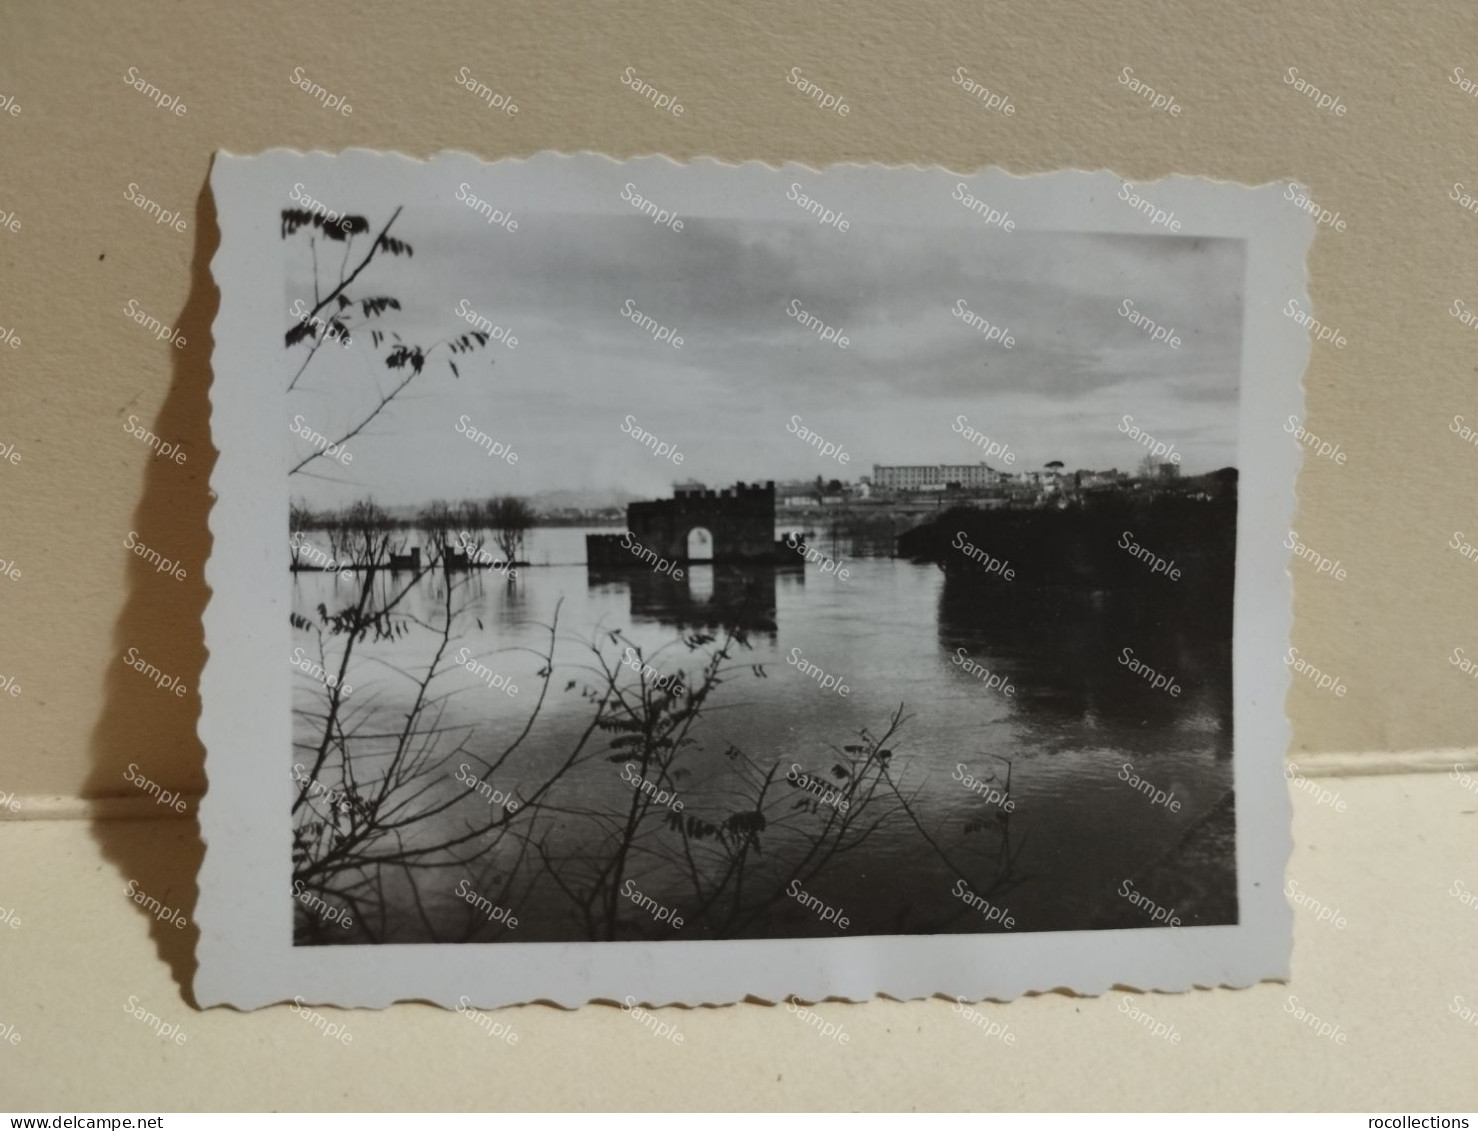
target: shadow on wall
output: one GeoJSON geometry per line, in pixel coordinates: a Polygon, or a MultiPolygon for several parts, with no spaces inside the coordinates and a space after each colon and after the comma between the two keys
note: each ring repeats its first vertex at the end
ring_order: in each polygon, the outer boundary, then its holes
{"type": "MultiPolygon", "coordinates": [[[[220,242],[208,167],[197,201],[189,296],[175,324],[187,341],[183,348],[167,348],[171,365],[168,392],[157,418],[137,423],[168,442],[178,442],[187,459],[183,465],[156,456],[149,462],[131,527],[137,540],[180,562],[187,574],[183,582],[161,572],[133,553],[127,567],[128,597],[112,633],[103,707],[91,739],[92,767],[83,792],[92,804],[93,830],[104,856],[119,867],[121,898],[132,880],[137,891],[184,912],[191,922],[182,930],[139,905],[138,913],[148,918],[159,952],[190,1003],[198,930],[193,920],[203,846],[192,805],[182,816],[172,804],[160,803],[147,782],[188,797],[204,792],[204,750],[196,731],[200,708],[199,683],[206,657],[202,615],[209,596],[203,572],[211,547],[209,478],[217,455],[210,440],[211,329],[220,301],[209,267],[220,242]],[[184,695],[162,687],[130,664],[135,656],[183,683],[184,695]],[[120,812],[174,820],[117,819],[120,812]]],[[[132,271],[130,262],[108,262],[104,253],[94,265],[97,270],[132,271]]],[[[139,401],[149,385],[164,379],[161,372],[138,375],[139,401]]],[[[135,401],[116,409],[120,429],[127,426],[135,401]]]]}

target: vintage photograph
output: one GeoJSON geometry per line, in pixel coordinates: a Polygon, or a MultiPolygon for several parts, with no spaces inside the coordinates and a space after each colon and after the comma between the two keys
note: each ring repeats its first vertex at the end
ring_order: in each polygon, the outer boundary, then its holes
{"type": "Polygon", "coordinates": [[[291,997],[366,1006],[408,997],[485,1008],[521,1001],[709,1002],[946,994],[978,999],[1062,987],[1242,985],[1286,971],[1291,934],[1279,878],[1291,844],[1282,767],[1291,608],[1286,548],[1299,453],[1281,426],[1299,412],[1308,329],[1279,310],[1307,300],[1303,262],[1313,222],[1276,192],[1180,177],[1143,185],[1101,173],[746,165],[552,154],[490,163],[452,152],[428,159],[357,150],[219,157],[211,180],[221,216],[212,423],[218,446],[201,733],[209,752],[201,982],[206,998],[248,1004],[291,997]]]}
{"type": "Polygon", "coordinates": [[[299,945],[791,938],[1213,926],[1238,923],[1232,700],[1245,241],[1169,233],[1149,215],[1141,233],[1025,229],[959,183],[936,205],[959,221],[934,227],[855,212],[815,174],[775,182],[787,212],[763,220],[704,214],[702,199],[652,198],[635,172],[583,212],[505,202],[494,174],[383,203],[298,182],[279,207],[283,323],[271,372],[286,395],[289,574],[278,579],[291,604],[293,939],[299,945]]]}

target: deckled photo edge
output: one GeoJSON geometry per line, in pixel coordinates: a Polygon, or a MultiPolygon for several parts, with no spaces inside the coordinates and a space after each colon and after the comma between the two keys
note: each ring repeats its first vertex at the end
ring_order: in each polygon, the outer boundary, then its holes
{"type": "MultiPolygon", "coordinates": [[[[428,169],[440,163],[473,162],[490,171],[502,164],[560,166],[563,173],[592,158],[625,169],[656,160],[677,175],[690,168],[775,174],[797,169],[823,176],[835,171],[971,178],[1005,176],[1016,182],[1116,177],[1107,171],[1068,170],[1022,176],[991,167],[967,171],[909,165],[731,163],[708,157],[680,163],[665,157],[618,159],[587,152],[532,155],[489,162],[458,150],[420,159],[357,149],[337,154],[273,150],[253,158],[219,153],[211,175],[222,237],[211,266],[222,300],[214,330],[212,433],[220,454],[210,485],[217,495],[209,523],[216,544],[206,573],[212,596],[205,612],[208,658],[202,681],[202,712],[198,730],[207,750],[208,791],[199,811],[206,854],[201,873],[199,994],[201,1003],[252,1007],[301,996],[309,1002],[379,1006],[406,999],[432,1000],[450,1009],[458,996],[438,988],[436,947],[321,948],[321,954],[295,954],[289,939],[277,938],[282,960],[300,965],[291,978],[275,967],[267,977],[260,962],[268,956],[246,942],[255,932],[240,920],[276,889],[272,875],[243,875],[243,865],[262,860],[254,805],[266,799],[287,800],[287,789],[259,779],[243,748],[268,744],[244,736],[287,734],[287,718],[273,719],[250,689],[255,675],[233,649],[267,615],[282,621],[281,601],[262,588],[259,578],[284,555],[254,544],[248,530],[285,521],[287,501],[274,485],[279,448],[239,424],[262,412],[262,384],[250,381],[254,319],[265,311],[280,320],[266,279],[247,296],[241,280],[264,266],[252,256],[259,229],[247,229],[243,216],[253,205],[253,191],[272,176],[269,161],[375,162],[376,168],[428,169]],[[254,604],[250,611],[237,606],[246,594],[254,604]],[[233,899],[228,890],[249,892],[249,899],[233,899]],[[374,955],[350,954],[352,949],[382,951],[374,955]]],[[[796,971],[764,985],[684,970],[681,976],[648,973],[670,990],[636,997],[647,1004],[719,1004],[751,997],[778,1002],[787,998],[864,1000],[878,994],[909,999],[938,995],[996,1001],[1065,986],[1061,977],[1049,986],[1033,975],[981,974],[982,967],[1010,965],[1012,948],[998,935],[874,935],[861,939],[751,940],[745,947],[825,954],[824,962],[786,956],[796,971]],[[827,967],[850,964],[848,951],[864,962],[867,950],[894,944],[905,947],[934,943],[943,957],[977,969],[959,985],[923,987],[932,977],[853,976],[840,986],[827,967]],[[722,980],[726,988],[707,992],[697,987],[722,980]],[[980,948],[980,957],[950,953],[980,948]]],[[[1076,993],[1101,993],[1126,984],[1142,990],[1248,985],[1260,979],[1286,977],[1293,916],[1281,894],[1283,870],[1291,850],[1290,808],[1281,768],[1291,729],[1282,706],[1291,678],[1281,662],[1257,679],[1264,696],[1275,695],[1279,708],[1262,712],[1274,732],[1260,734],[1258,750],[1242,750],[1243,728],[1234,762],[1239,828],[1236,850],[1241,921],[1237,927],[1183,929],[1188,941],[1209,932],[1238,933],[1259,918],[1261,949],[1255,953],[1244,941],[1227,951],[1228,964],[1220,974],[1167,976],[1120,957],[1118,971],[1140,969],[1133,982],[1103,967],[1113,958],[1109,934],[1123,934],[1128,945],[1148,930],[1082,932],[1102,961],[1083,960],[1084,973],[1069,986],[1076,993]],[[1279,828],[1256,837],[1241,836],[1241,812],[1251,804],[1278,820],[1279,828]],[[1255,876],[1277,878],[1273,893],[1248,890],[1255,876]]],[[[1238,200],[1223,202],[1234,214],[1233,226],[1250,226],[1266,208],[1269,234],[1276,225],[1283,235],[1249,238],[1238,439],[1240,470],[1249,470],[1249,414],[1275,421],[1303,410],[1302,373],[1310,349],[1305,336],[1294,347],[1275,346],[1271,312],[1292,296],[1307,306],[1305,263],[1315,230],[1308,217],[1279,214],[1265,184],[1255,188],[1180,174],[1141,184],[1141,188],[1191,194],[1238,190],[1238,200]],[[1283,386],[1271,390],[1267,405],[1249,406],[1247,390],[1258,377],[1283,386]],[[1254,270],[1279,275],[1274,298],[1255,293],[1254,270]]],[[[705,943],[512,943],[458,948],[487,954],[465,960],[490,972],[512,964],[516,953],[534,946],[566,960],[578,949],[660,952],[663,966],[710,966],[702,954],[731,944],[705,943]]],[[[1245,667],[1267,660],[1248,656],[1242,630],[1248,615],[1266,618],[1267,643],[1287,644],[1291,628],[1292,588],[1286,553],[1273,551],[1282,564],[1256,602],[1239,592],[1235,655],[1239,691],[1245,667]]],[[[1288,471],[1263,474],[1267,514],[1287,529],[1297,506],[1295,475],[1302,448],[1293,444],[1269,462],[1288,471]]],[[[620,1000],[604,992],[519,996],[478,988],[474,1004],[488,1006],[543,999],[576,1006],[588,1000],[620,1000]]],[[[1238,534],[1246,534],[1250,490],[1238,511],[1238,534]]],[[[286,842],[267,846],[270,860],[287,861],[286,842]]],[[[1249,553],[1245,537],[1237,540],[1239,574],[1249,553]]]]}

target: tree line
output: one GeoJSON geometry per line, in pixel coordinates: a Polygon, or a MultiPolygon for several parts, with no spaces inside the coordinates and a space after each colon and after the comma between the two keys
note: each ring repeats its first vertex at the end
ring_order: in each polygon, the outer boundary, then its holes
{"type": "Polygon", "coordinates": [[[412,517],[396,518],[371,500],[361,500],[337,509],[314,510],[297,502],[290,507],[289,532],[316,531],[327,533],[335,559],[346,564],[362,567],[371,563],[365,555],[376,542],[364,536],[368,533],[388,535],[391,553],[403,553],[409,541],[408,531],[418,532],[426,543],[428,554],[457,544],[457,534],[464,532],[479,546],[481,532],[490,531],[494,542],[509,564],[521,563],[527,532],[538,522],[538,514],[525,499],[515,496],[494,496],[484,500],[434,501],[419,508],[412,517]]]}

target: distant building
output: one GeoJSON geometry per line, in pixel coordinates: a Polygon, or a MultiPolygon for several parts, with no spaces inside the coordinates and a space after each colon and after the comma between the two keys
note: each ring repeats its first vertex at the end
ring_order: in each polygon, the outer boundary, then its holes
{"type": "Polygon", "coordinates": [[[979,488],[995,486],[1003,477],[1002,473],[981,462],[976,464],[954,465],[874,465],[871,481],[876,488],[902,491],[917,490],[941,490],[952,483],[964,488],[979,488]]]}
{"type": "Polygon", "coordinates": [[[1167,480],[1179,478],[1179,468],[1178,464],[1172,463],[1160,463],[1158,466],[1159,477],[1167,480]]]}

